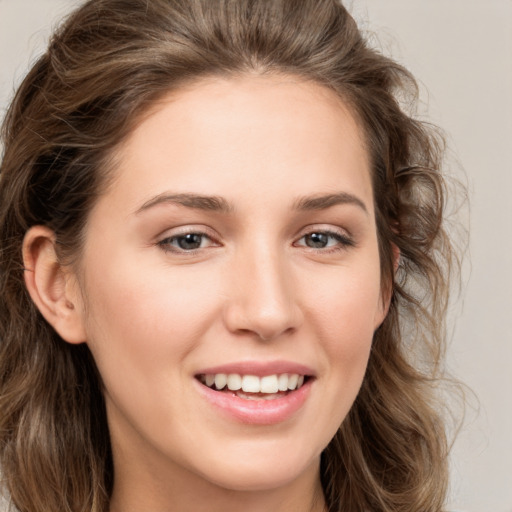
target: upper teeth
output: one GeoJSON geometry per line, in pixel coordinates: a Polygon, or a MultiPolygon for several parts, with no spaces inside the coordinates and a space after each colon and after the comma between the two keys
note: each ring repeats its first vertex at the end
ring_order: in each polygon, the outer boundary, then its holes
{"type": "Polygon", "coordinates": [[[298,389],[304,384],[304,375],[294,374],[277,374],[260,377],[252,375],[228,374],[218,373],[220,374],[207,374],[201,376],[201,381],[209,387],[214,387],[218,390],[222,390],[227,386],[228,390],[235,391],[241,390],[250,393],[275,393],[298,389]]]}

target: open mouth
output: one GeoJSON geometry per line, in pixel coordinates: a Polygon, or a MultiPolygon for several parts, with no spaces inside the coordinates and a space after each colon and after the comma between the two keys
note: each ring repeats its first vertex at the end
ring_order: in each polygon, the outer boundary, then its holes
{"type": "Polygon", "coordinates": [[[263,376],[218,373],[216,374],[201,374],[196,377],[202,384],[215,391],[226,393],[230,393],[244,399],[251,400],[272,400],[284,397],[293,392],[301,388],[312,377],[305,375],[288,373],[263,376]]]}

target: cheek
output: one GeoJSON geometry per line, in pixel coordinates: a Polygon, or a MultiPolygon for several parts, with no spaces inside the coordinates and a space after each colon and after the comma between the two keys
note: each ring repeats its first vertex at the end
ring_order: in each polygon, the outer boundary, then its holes
{"type": "Polygon", "coordinates": [[[87,325],[88,343],[103,381],[112,436],[118,439],[131,438],[133,430],[156,439],[166,439],[168,434],[160,428],[179,429],[181,437],[187,435],[174,419],[186,415],[186,405],[175,397],[187,397],[190,392],[186,385],[190,380],[190,356],[200,344],[215,318],[215,289],[198,276],[192,279],[183,272],[172,272],[162,266],[133,265],[121,258],[115,260],[115,264],[99,267],[91,265],[97,272],[90,271],[87,276],[89,309],[87,325]]]}
{"type": "Polygon", "coordinates": [[[330,283],[329,287],[317,292],[311,299],[311,322],[321,340],[327,365],[333,373],[333,380],[342,381],[339,385],[351,388],[356,392],[364,376],[375,329],[380,325],[382,310],[379,281],[379,268],[374,264],[362,268],[360,272],[339,272],[333,279],[324,281],[330,283]]]}
{"type": "Polygon", "coordinates": [[[115,373],[119,370],[127,372],[151,374],[159,365],[171,361],[177,364],[197,345],[212,319],[215,298],[214,289],[205,279],[194,278],[182,272],[172,272],[158,265],[150,267],[119,259],[113,264],[100,266],[91,265],[86,279],[88,304],[86,328],[88,336],[88,343],[100,369],[104,365],[105,371],[115,373]]]}
{"type": "Polygon", "coordinates": [[[337,333],[345,339],[364,339],[371,336],[380,323],[382,315],[382,307],[379,268],[373,260],[366,265],[362,264],[357,268],[349,268],[335,269],[330,276],[317,276],[316,282],[324,285],[311,289],[310,285],[308,295],[305,288],[301,295],[305,296],[309,295],[309,308],[319,327],[324,326],[326,330],[337,333]]]}

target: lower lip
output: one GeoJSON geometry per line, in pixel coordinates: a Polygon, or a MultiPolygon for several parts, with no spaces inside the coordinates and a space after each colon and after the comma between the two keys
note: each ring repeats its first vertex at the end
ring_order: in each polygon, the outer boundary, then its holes
{"type": "Polygon", "coordinates": [[[242,423],[257,425],[270,425],[280,423],[285,421],[292,417],[305,403],[309,395],[313,380],[314,379],[310,379],[297,390],[293,391],[282,397],[271,400],[250,400],[241,398],[233,393],[227,392],[218,392],[196,381],[202,395],[208,402],[231,418],[242,423]]]}

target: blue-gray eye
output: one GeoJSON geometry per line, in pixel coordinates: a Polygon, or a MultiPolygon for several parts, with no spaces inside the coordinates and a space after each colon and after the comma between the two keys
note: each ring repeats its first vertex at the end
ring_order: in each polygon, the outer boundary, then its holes
{"type": "Polygon", "coordinates": [[[193,233],[186,233],[165,238],[158,243],[158,245],[167,251],[178,252],[188,252],[203,248],[212,240],[206,235],[199,232],[193,233]]]}
{"type": "Polygon", "coordinates": [[[330,231],[319,231],[317,232],[312,232],[305,235],[300,239],[300,243],[298,245],[314,249],[334,249],[338,248],[340,249],[353,246],[354,242],[348,237],[339,233],[330,231]]]}
{"type": "Polygon", "coordinates": [[[305,243],[308,247],[315,248],[326,248],[329,244],[329,239],[334,237],[327,233],[318,233],[311,233],[305,236],[305,243]]]}
{"type": "Polygon", "coordinates": [[[201,246],[203,241],[204,235],[197,233],[190,233],[182,235],[175,236],[170,239],[171,244],[176,246],[183,250],[192,250],[199,249],[201,246]]]}

